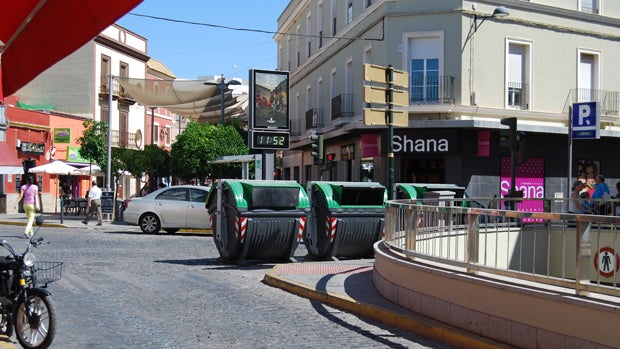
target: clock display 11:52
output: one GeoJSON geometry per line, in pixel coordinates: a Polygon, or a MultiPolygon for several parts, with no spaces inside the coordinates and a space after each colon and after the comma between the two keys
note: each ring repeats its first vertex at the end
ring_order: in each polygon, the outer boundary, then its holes
{"type": "Polygon", "coordinates": [[[253,148],[274,149],[289,149],[289,132],[253,132],[253,148]]]}

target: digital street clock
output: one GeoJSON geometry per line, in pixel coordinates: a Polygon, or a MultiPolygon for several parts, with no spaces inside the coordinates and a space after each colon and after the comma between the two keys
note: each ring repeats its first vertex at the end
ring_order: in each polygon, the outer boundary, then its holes
{"type": "Polygon", "coordinates": [[[289,149],[289,144],[290,136],[289,132],[281,132],[261,131],[251,131],[251,149],[289,149]]]}

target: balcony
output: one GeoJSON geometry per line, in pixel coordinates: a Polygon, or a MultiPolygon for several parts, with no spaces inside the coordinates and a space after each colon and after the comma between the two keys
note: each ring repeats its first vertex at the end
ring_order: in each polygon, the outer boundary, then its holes
{"type": "Polygon", "coordinates": [[[323,115],[322,108],[313,108],[306,111],[306,130],[319,128],[324,127],[323,119],[323,115]]]}
{"type": "Polygon", "coordinates": [[[454,89],[454,85],[455,77],[451,76],[434,77],[430,76],[422,77],[414,76],[410,78],[410,100],[411,104],[455,104],[454,89]]]}
{"type": "Polygon", "coordinates": [[[620,92],[616,91],[609,91],[581,88],[570,90],[569,94],[564,107],[563,114],[567,113],[568,107],[574,103],[591,102],[599,102],[601,106],[601,116],[613,116],[618,117],[620,108],[620,92]]]}
{"type": "MultiPolygon", "coordinates": [[[[104,84],[100,86],[99,92],[98,94],[100,99],[102,99],[107,100],[109,95],[109,88],[108,84],[104,84]]],[[[117,100],[120,96],[118,86],[118,84],[113,84],[112,91],[112,96],[113,100],[117,100]]]]}
{"type": "Polygon", "coordinates": [[[134,99],[125,92],[123,91],[121,91],[118,98],[118,102],[119,104],[128,106],[132,105],[136,103],[135,99],[134,99]]]}
{"type": "Polygon", "coordinates": [[[353,94],[341,94],[331,99],[331,116],[332,120],[343,117],[350,117],[354,115],[353,110],[353,94]]]}
{"type": "MultiPolygon", "coordinates": [[[[121,132],[117,130],[112,130],[111,138],[112,146],[119,148],[136,149],[140,149],[137,144],[136,133],[125,132],[121,132]]],[[[141,143],[141,138],[140,141],[141,143]]]]}
{"type": "Polygon", "coordinates": [[[512,82],[508,82],[507,86],[508,102],[508,107],[515,109],[525,110],[529,109],[528,92],[528,84],[512,82]]]}

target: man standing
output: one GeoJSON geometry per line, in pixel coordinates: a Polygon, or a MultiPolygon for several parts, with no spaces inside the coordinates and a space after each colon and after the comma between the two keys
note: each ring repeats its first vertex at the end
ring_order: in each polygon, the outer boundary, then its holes
{"type": "Polygon", "coordinates": [[[92,181],[92,186],[88,194],[88,213],[85,220],[82,221],[83,224],[88,224],[88,222],[91,218],[95,212],[98,220],[97,226],[102,226],[101,198],[102,192],[100,188],[97,186],[96,181],[92,181]]]}

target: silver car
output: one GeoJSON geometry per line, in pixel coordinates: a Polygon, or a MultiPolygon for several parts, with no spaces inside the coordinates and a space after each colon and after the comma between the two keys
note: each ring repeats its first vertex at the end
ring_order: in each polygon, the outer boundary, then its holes
{"type": "Polygon", "coordinates": [[[162,229],[171,234],[176,232],[180,229],[210,229],[211,225],[208,213],[205,207],[206,199],[211,187],[190,185],[179,185],[159,189],[143,197],[139,197],[126,201],[126,206],[123,216],[124,222],[131,225],[138,225],[144,233],[157,233],[162,229]]]}

